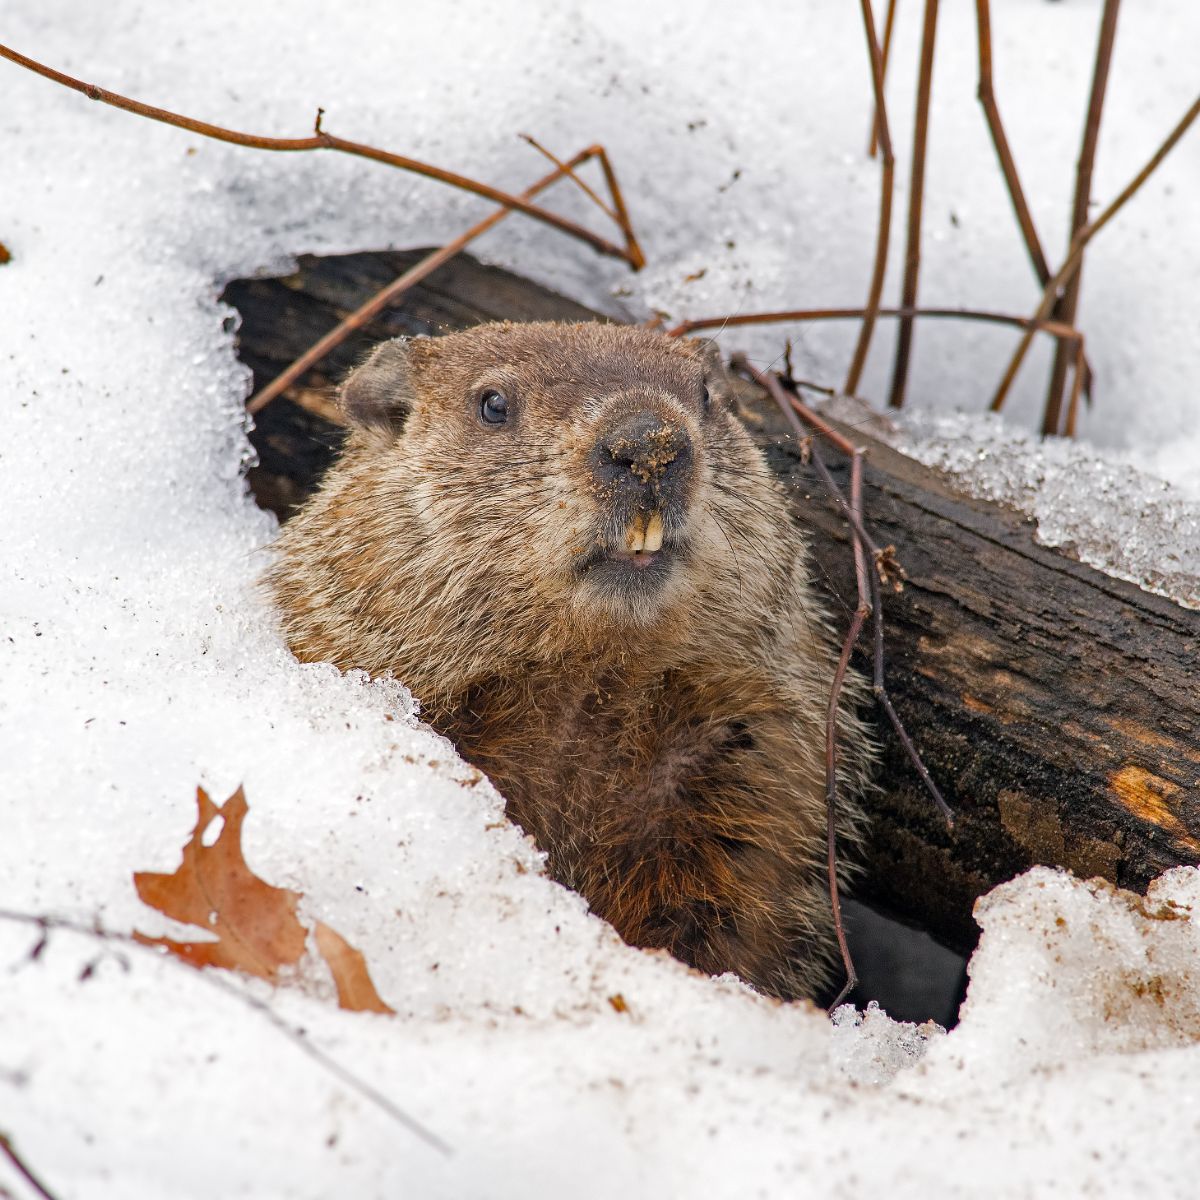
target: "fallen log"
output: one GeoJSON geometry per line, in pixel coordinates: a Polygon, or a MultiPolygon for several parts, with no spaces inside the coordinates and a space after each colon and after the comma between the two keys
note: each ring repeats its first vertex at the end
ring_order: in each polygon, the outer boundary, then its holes
{"type": "MultiPolygon", "coordinates": [[[[892,544],[908,578],[901,593],[886,595],[888,685],[895,705],[958,818],[953,832],[942,823],[889,727],[876,721],[884,758],[861,894],[965,953],[978,937],[970,912],[976,896],[1038,862],[1141,890],[1163,869],[1200,860],[1200,616],[1037,544],[1029,521],[1011,509],[966,497],[940,475],[854,429],[849,434],[868,449],[864,479],[864,515],[878,545],[892,544]]],[[[285,519],[336,454],[341,432],[331,400],[334,384],[374,341],[403,334],[434,334],[492,319],[595,319],[596,314],[538,286],[460,254],[345,344],[324,364],[260,413],[251,437],[260,459],[248,479],[260,503],[285,519]]],[[[421,256],[416,252],[308,258],[287,278],[233,281],[221,297],[241,313],[240,352],[261,387],[335,323],[421,256]]],[[[847,529],[767,402],[748,392],[749,406],[773,467],[789,487],[811,535],[818,576],[842,625],[856,595],[847,529]]]]}
{"type": "MultiPolygon", "coordinates": [[[[958,818],[953,832],[946,830],[893,733],[882,726],[884,757],[863,892],[927,926],[949,945],[968,950],[978,935],[969,916],[975,897],[1034,864],[1054,865],[1140,891],[1162,870],[1200,861],[1200,615],[1037,544],[1029,519],[1005,507],[965,496],[938,473],[852,430],[867,452],[864,473],[864,514],[878,545],[892,544],[908,576],[900,595],[885,595],[887,681],[892,700],[958,818]]],[[[856,595],[845,525],[824,499],[819,483],[788,444],[776,441],[768,451],[778,471],[791,480],[812,535],[818,569],[844,605],[856,595]]]]}

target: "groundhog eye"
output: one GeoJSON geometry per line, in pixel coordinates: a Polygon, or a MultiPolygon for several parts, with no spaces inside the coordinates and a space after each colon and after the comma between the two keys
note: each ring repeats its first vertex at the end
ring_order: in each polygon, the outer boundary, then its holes
{"type": "Polygon", "coordinates": [[[505,423],[508,418],[508,402],[506,397],[498,391],[492,389],[484,392],[480,399],[480,414],[483,421],[488,424],[497,425],[505,423]]]}
{"type": "Polygon", "coordinates": [[[710,392],[707,386],[703,386],[702,397],[701,403],[703,410],[707,412],[711,407],[712,400],[710,392]]]}

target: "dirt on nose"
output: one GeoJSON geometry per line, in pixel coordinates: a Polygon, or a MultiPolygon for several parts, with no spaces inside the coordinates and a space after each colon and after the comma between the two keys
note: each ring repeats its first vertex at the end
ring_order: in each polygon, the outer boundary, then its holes
{"type": "Polygon", "coordinates": [[[629,464],[630,471],[642,484],[648,484],[660,477],[671,464],[675,462],[683,448],[683,431],[675,425],[662,425],[635,443],[626,443],[619,438],[618,445],[628,445],[620,453],[629,464]]]}
{"type": "Polygon", "coordinates": [[[687,430],[680,422],[648,410],[628,417],[602,434],[597,441],[593,462],[598,475],[604,480],[618,483],[635,481],[643,487],[660,484],[667,476],[685,474],[691,455],[691,443],[687,430]]]}

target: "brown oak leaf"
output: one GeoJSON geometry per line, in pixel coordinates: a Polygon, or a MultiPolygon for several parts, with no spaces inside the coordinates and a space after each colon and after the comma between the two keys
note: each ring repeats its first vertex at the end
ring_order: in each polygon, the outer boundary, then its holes
{"type": "Polygon", "coordinates": [[[354,1011],[371,1011],[393,1014],[393,1010],[380,998],[373,984],[363,954],[323,922],[317,921],[314,930],[317,947],[332,973],[337,990],[339,1007],[354,1011]]]}
{"type": "MultiPolygon", "coordinates": [[[[296,915],[301,893],[270,885],[255,875],[244,860],[241,843],[242,829],[249,807],[241,787],[219,808],[202,788],[197,789],[198,818],[182,853],[183,861],[174,873],[135,872],[133,882],[142,901],[172,919],[204,929],[215,938],[191,942],[134,933],[140,942],[161,947],[196,967],[212,966],[238,970],[275,982],[281,968],[296,965],[305,953],[308,931],[296,915]],[[205,842],[216,821],[222,822],[216,837],[205,842]]],[[[317,921],[315,941],[334,978],[341,1008],[391,1013],[375,991],[363,956],[330,928],[317,921]]]]}

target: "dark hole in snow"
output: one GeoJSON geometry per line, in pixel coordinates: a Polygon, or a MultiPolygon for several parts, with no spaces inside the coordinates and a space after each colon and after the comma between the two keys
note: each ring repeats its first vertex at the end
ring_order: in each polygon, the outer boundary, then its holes
{"type": "Polygon", "coordinates": [[[966,986],[966,958],[934,940],[930,934],[884,911],[851,898],[843,902],[847,936],[860,978],[848,1000],[861,1009],[874,999],[894,1019],[920,1023],[930,1019],[947,1028],[955,1026],[966,986]]]}

